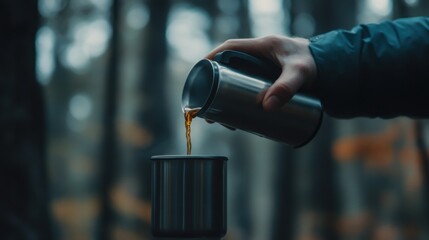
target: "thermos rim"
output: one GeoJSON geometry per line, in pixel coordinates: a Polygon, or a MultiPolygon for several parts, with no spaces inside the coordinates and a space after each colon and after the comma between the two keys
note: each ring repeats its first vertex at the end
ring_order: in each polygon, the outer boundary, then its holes
{"type": "Polygon", "coordinates": [[[211,73],[212,77],[211,78],[211,84],[210,91],[206,99],[205,100],[204,104],[202,104],[201,109],[197,112],[196,116],[197,116],[201,117],[210,106],[214,98],[215,98],[219,83],[219,67],[217,63],[212,61],[208,59],[203,59],[198,62],[198,63],[194,65],[190,72],[187,80],[186,81],[182,94],[182,109],[183,111],[187,104],[184,104],[184,99],[189,99],[189,88],[190,88],[192,84],[194,84],[195,79],[189,80],[189,76],[191,76],[194,71],[198,71],[200,69],[209,65],[210,65],[211,73]]]}
{"type": "Polygon", "coordinates": [[[213,74],[212,79],[212,83],[210,93],[204,104],[201,108],[197,113],[196,115],[200,117],[201,116],[202,116],[209,107],[211,104],[216,95],[218,86],[219,84],[219,68],[217,63],[207,59],[205,59],[200,62],[204,61],[208,61],[212,66],[212,72],[213,74]]]}
{"type": "Polygon", "coordinates": [[[182,160],[186,159],[195,160],[195,159],[200,160],[228,160],[228,158],[224,156],[219,156],[201,155],[157,155],[151,157],[151,160],[182,160]]]}

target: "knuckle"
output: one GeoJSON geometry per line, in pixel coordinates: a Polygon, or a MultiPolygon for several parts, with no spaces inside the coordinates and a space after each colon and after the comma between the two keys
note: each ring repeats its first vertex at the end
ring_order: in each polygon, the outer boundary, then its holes
{"type": "Polygon", "coordinates": [[[237,39],[230,39],[226,40],[223,44],[223,45],[232,46],[236,45],[237,43],[237,39]]]}
{"type": "Polygon", "coordinates": [[[298,62],[294,64],[294,69],[298,72],[303,75],[309,75],[311,70],[308,64],[304,62],[298,62]]]}
{"type": "Polygon", "coordinates": [[[282,40],[280,36],[278,35],[268,35],[263,38],[263,39],[265,42],[273,47],[276,47],[281,45],[282,44],[282,40]]]}
{"type": "Polygon", "coordinates": [[[260,39],[261,43],[261,45],[265,46],[266,51],[269,55],[270,57],[276,61],[279,61],[278,56],[282,54],[286,54],[285,52],[284,45],[284,39],[282,36],[278,35],[268,35],[260,39]]]}
{"type": "Polygon", "coordinates": [[[290,86],[285,82],[277,82],[276,87],[278,93],[279,93],[286,99],[290,98],[290,97],[293,93],[293,92],[290,86]]]}

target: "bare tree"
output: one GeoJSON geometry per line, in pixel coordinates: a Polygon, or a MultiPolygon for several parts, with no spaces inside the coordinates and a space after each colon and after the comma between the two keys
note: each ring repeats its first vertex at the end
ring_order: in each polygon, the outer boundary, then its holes
{"type": "Polygon", "coordinates": [[[0,187],[2,194],[0,201],[0,239],[51,239],[49,211],[49,193],[47,181],[45,146],[45,111],[41,87],[36,80],[35,71],[35,38],[39,20],[36,0],[27,1],[23,0],[5,0],[0,3],[0,54],[0,162],[0,187]]]}

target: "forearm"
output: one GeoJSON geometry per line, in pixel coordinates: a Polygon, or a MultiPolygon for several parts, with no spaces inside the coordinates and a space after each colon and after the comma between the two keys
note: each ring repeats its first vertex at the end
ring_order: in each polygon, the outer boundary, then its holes
{"type": "Polygon", "coordinates": [[[309,47],[317,66],[317,77],[315,81],[315,88],[323,103],[325,110],[334,117],[345,118],[363,116],[388,118],[402,115],[416,117],[429,117],[429,62],[429,18],[409,18],[378,24],[360,25],[349,31],[340,30],[327,33],[313,38],[309,47]]]}

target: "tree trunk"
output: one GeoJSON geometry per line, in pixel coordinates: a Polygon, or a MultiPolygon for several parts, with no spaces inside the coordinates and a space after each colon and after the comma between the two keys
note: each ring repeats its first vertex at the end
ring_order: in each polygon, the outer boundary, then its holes
{"type": "Polygon", "coordinates": [[[11,0],[0,2],[0,137],[0,188],[2,192],[0,200],[0,239],[51,239],[50,220],[48,209],[49,203],[49,193],[47,181],[47,176],[45,148],[45,125],[44,107],[41,87],[37,83],[35,73],[35,37],[38,26],[39,16],[37,10],[37,1],[11,0]]]}
{"type": "Polygon", "coordinates": [[[120,56],[119,21],[121,5],[121,0],[113,0],[111,11],[112,36],[110,42],[110,57],[108,65],[107,73],[105,99],[105,105],[103,119],[104,135],[102,141],[102,150],[101,155],[102,159],[101,164],[101,200],[102,204],[99,227],[99,239],[110,239],[110,228],[113,218],[113,212],[110,200],[110,193],[114,180],[116,176],[117,162],[118,157],[117,152],[116,116],[117,110],[118,80],[119,62],[120,56]]]}

